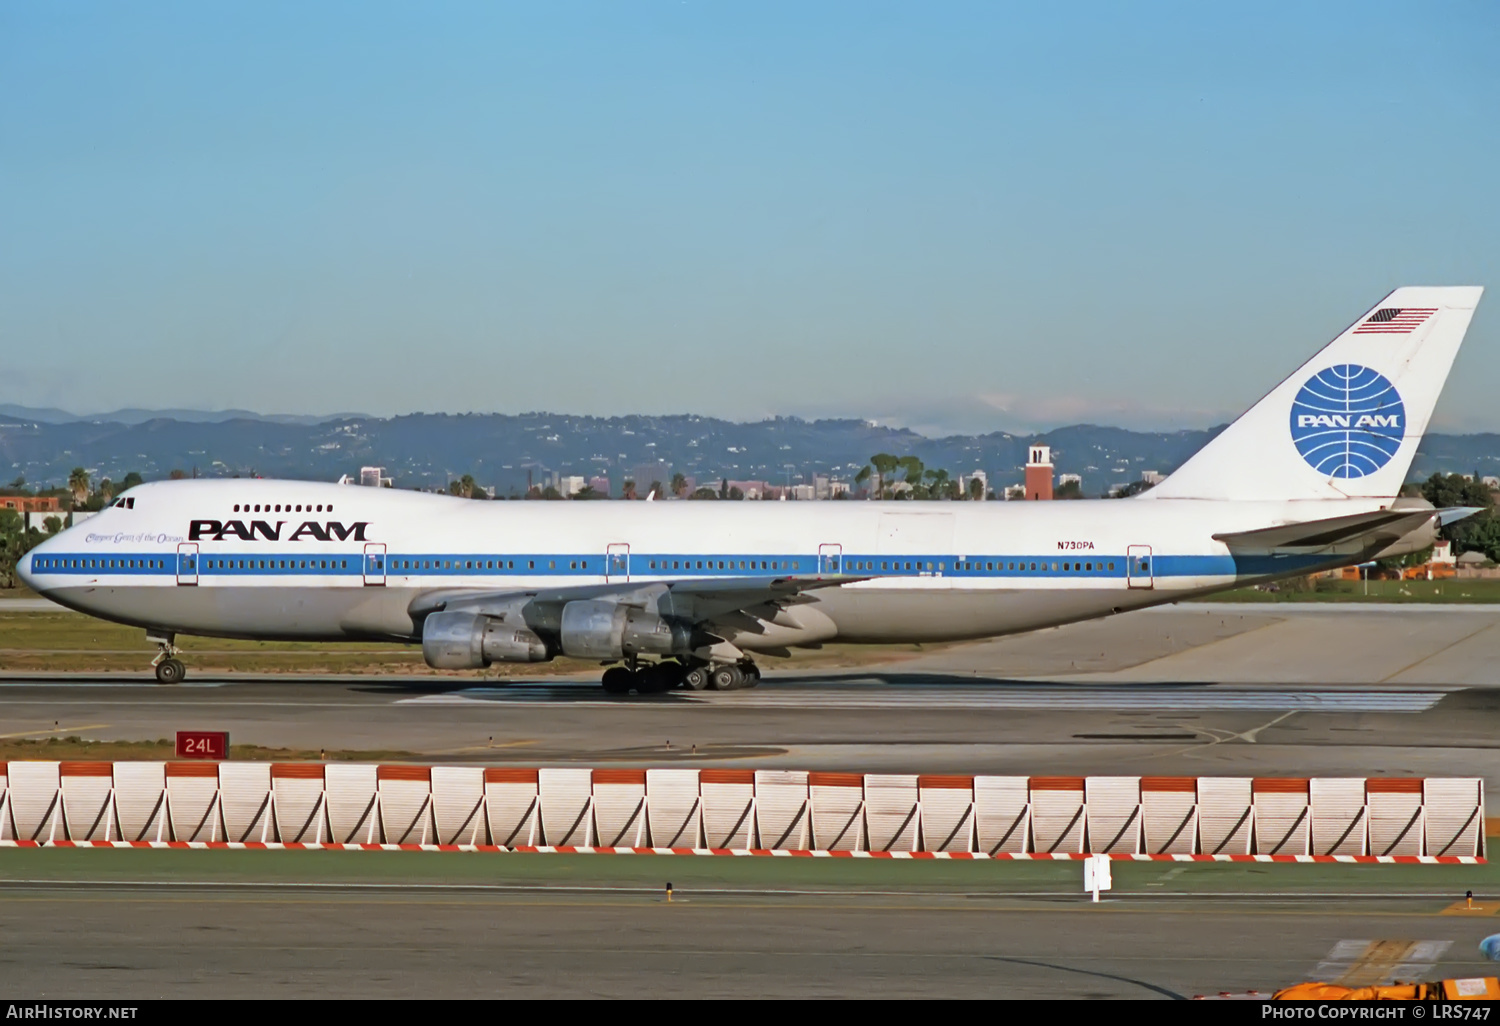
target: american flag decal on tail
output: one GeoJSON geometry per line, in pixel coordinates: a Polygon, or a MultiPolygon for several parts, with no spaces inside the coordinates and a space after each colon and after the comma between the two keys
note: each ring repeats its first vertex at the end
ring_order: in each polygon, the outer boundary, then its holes
{"type": "Polygon", "coordinates": [[[1354,329],[1355,334],[1383,333],[1388,334],[1406,334],[1412,332],[1436,312],[1436,308],[1381,308],[1354,329]]]}

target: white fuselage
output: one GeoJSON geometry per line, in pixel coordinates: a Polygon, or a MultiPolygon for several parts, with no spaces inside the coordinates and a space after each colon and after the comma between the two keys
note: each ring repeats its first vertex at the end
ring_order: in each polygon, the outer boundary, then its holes
{"type": "Polygon", "coordinates": [[[790,610],[768,610],[762,622],[720,624],[719,632],[747,651],[837,640],[860,642],[936,641],[1001,635],[1109,614],[1339,563],[1327,556],[1237,558],[1214,536],[1379,509],[1389,500],[1292,501],[1124,500],[1032,502],[484,502],[387,489],[272,480],[217,480],[150,483],[131,490],[131,507],[115,506],[42,544],[22,564],[23,577],[36,590],[80,611],[157,631],[243,638],[420,639],[412,605],[437,592],[526,592],[559,587],[636,585],[654,581],[853,575],[862,579],[807,594],[806,602],[790,610]]]}

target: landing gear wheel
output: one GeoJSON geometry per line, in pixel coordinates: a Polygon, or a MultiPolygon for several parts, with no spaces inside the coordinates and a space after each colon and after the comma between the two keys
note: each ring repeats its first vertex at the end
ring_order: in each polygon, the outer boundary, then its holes
{"type": "Polygon", "coordinates": [[[714,668],[710,677],[711,686],[716,690],[723,691],[730,691],[741,687],[744,681],[744,674],[737,665],[729,664],[714,668]]]}
{"type": "Polygon", "coordinates": [[[663,693],[671,689],[676,683],[675,668],[664,664],[656,664],[645,667],[637,673],[635,685],[638,693],[643,694],[663,693]]]}
{"type": "Polygon", "coordinates": [[[157,664],[155,668],[155,674],[158,681],[164,684],[179,684],[186,676],[186,665],[176,658],[168,658],[157,664]]]}
{"type": "Polygon", "coordinates": [[[610,694],[627,694],[636,682],[634,674],[624,667],[616,666],[606,670],[602,676],[602,685],[605,691],[610,694]]]}
{"type": "Polygon", "coordinates": [[[756,687],[760,683],[761,675],[759,668],[752,663],[741,667],[743,678],[741,687],[747,689],[756,687]]]}
{"type": "Polygon", "coordinates": [[[702,691],[710,685],[710,676],[709,669],[705,666],[697,666],[686,669],[683,675],[681,685],[685,690],[702,691]]]}

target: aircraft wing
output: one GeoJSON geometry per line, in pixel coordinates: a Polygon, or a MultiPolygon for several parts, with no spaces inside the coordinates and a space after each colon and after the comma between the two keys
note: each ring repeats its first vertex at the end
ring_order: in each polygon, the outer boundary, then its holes
{"type": "Polygon", "coordinates": [[[1327,554],[1331,556],[1381,552],[1415,532],[1429,527],[1432,538],[1413,539],[1414,551],[1432,543],[1436,536],[1436,528],[1479,512],[1478,508],[1455,507],[1451,508],[1391,509],[1276,526],[1251,531],[1214,534],[1216,540],[1224,542],[1234,554],[1327,554]]]}
{"type": "Polygon", "coordinates": [[[831,574],[813,576],[738,577],[614,583],[555,588],[478,590],[474,589],[440,589],[422,593],[407,607],[415,619],[437,611],[463,611],[495,615],[514,612],[521,613],[528,624],[544,628],[560,615],[562,606],[579,599],[609,600],[698,623],[727,613],[794,604],[807,592],[870,579],[866,576],[831,574]]]}

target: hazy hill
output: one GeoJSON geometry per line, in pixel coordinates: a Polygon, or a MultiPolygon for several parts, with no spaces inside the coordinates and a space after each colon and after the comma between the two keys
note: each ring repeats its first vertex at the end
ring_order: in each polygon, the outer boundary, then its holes
{"type": "MultiPolygon", "coordinates": [[[[138,419],[46,421],[38,417],[0,416],[0,477],[6,482],[21,474],[31,483],[62,483],[75,465],[116,481],[133,469],[154,480],[176,469],[208,476],[257,475],[332,480],[368,464],[384,466],[400,487],[432,487],[466,473],[503,494],[524,489],[529,469],[538,483],[550,472],[609,476],[616,491],[638,465],[659,463],[709,484],[724,478],[783,482],[819,472],[849,478],[876,452],[917,455],[930,467],[943,467],[955,474],[984,469],[994,486],[1019,480],[1028,445],[1037,440],[1051,445],[1058,473],[1080,473],[1088,495],[1140,477],[1142,470],[1171,471],[1219,430],[1149,433],[1081,424],[1030,437],[1000,433],[932,438],[863,421],[783,418],[743,424],[692,415],[600,418],[557,414],[419,414],[392,418],[338,417],[302,423],[290,418],[179,416],[175,412],[138,419]]],[[[1435,470],[1500,474],[1500,435],[1429,435],[1419,453],[1413,476],[1425,476],[1435,470]]]]}

